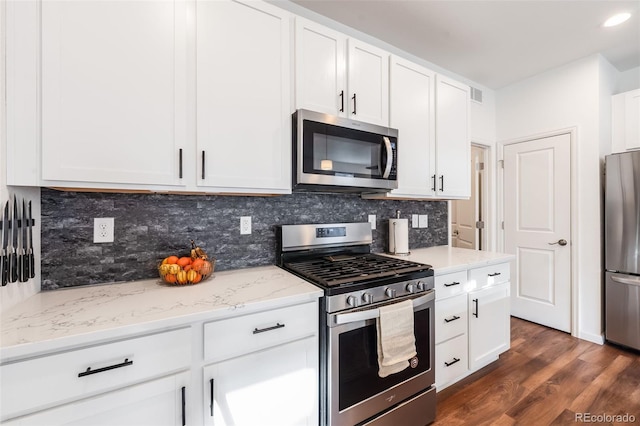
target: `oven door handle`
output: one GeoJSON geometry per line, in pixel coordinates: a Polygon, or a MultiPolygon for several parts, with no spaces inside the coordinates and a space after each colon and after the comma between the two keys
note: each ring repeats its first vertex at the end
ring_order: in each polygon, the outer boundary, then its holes
{"type": "MultiPolygon", "coordinates": [[[[349,313],[337,314],[334,318],[334,323],[338,325],[372,319],[378,318],[380,315],[380,310],[377,308],[373,308],[349,313]]],[[[428,294],[412,299],[413,307],[415,308],[423,305],[435,300],[435,291],[428,292],[428,294]]]]}

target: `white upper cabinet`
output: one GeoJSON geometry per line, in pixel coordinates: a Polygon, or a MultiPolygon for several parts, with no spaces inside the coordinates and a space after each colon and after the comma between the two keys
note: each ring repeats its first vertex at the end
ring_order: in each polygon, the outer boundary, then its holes
{"type": "Polygon", "coordinates": [[[640,89],[638,90],[630,91],[625,94],[625,147],[627,150],[636,149],[640,149],[640,89]]]}
{"type": "Polygon", "coordinates": [[[282,193],[291,191],[291,155],[290,60],[290,15],[286,11],[263,2],[199,1],[197,5],[197,131],[198,185],[232,191],[282,193]]]}
{"type": "MultiPolygon", "coordinates": [[[[470,156],[469,113],[470,106],[469,95],[469,86],[439,75],[436,78],[436,120],[435,124],[436,138],[436,186],[437,196],[441,198],[468,198],[470,194],[470,156]]],[[[401,149],[402,136],[399,136],[399,149],[401,149]]]]}
{"type": "Polygon", "coordinates": [[[398,156],[398,189],[391,191],[391,195],[430,196],[434,194],[432,171],[435,167],[434,148],[434,84],[435,74],[430,70],[394,56],[391,58],[390,81],[390,126],[399,130],[398,156]]]}
{"type": "Polygon", "coordinates": [[[389,52],[348,37],[343,34],[307,20],[296,17],[296,57],[296,108],[316,111],[385,126],[389,123],[388,113],[389,97],[389,52]]]}
{"type": "Polygon", "coordinates": [[[144,2],[44,1],[42,5],[42,146],[42,180],[55,181],[135,184],[180,185],[180,150],[186,142],[186,7],[183,1],[144,2]]]}
{"type": "Polygon", "coordinates": [[[296,17],[295,54],[295,64],[296,68],[295,79],[296,88],[295,93],[297,107],[337,116],[346,116],[345,109],[347,101],[346,80],[346,36],[338,32],[302,18],[296,17]]]}
{"type": "Polygon", "coordinates": [[[389,53],[383,50],[354,39],[348,39],[348,79],[349,97],[348,116],[354,119],[384,126],[388,126],[389,84],[389,53]]]}

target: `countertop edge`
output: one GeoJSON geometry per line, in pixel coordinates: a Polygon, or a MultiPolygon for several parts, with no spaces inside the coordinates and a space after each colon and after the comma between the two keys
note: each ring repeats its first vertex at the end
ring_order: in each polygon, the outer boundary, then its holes
{"type": "Polygon", "coordinates": [[[242,303],[212,310],[154,320],[100,330],[60,337],[49,340],[19,344],[12,346],[0,348],[0,365],[70,350],[99,345],[146,335],[151,335],[171,330],[189,327],[194,323],[216,321],[294,305],[313,302],[323,295],[322,289],[311,289],[309,292],[262,301],[242,303]]]}

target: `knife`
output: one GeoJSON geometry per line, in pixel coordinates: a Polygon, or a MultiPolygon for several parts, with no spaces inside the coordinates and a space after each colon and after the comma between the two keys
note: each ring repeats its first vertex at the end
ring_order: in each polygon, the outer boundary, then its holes
{"type": "Polygon", "coordinates": [[[18,223],[17,204],[17,200],[14,194],[13,215],[11,221],[11,230],[12,238],[11,245],[8,250],[8,269],[9,267],[8,281],[12,283],[17,281],[18,275],[17,265],[18,267],[16,250],[18,242],[18,223]]]}
{"type": "Polygon", "coordinates": [[[2,219],[2,252],[0,256],[0,270],[1,280],[2,286],[6,286],[8,282],[8,259],[7,252],[9,232],[9,201],[7,201],[5,205],[4,213],[2,219]]]}
{"type": "Polygon", "coordinates": [[[20,227],[22,231],[20,241],[20,247],[18,253],[18,264],[19,282],[26,282],[29,278],[28,265],[28,261],[26,253],[27,231],[27,220],[25,204],[24,197],[22,203],[22,218],[20,227]]]}
{"type": "Polygon", "coordinates": [[[28,246],[27,255],[28,259],[27,262],[29,274],[28,273],[29,278],[35,278],[35,265],[33,247],[33,233],[32,226],[33,228],[32,207],[32,203],[33,202],[29,201],[28,206],[28,220],[27,224],[28,228],[28,246]]]}

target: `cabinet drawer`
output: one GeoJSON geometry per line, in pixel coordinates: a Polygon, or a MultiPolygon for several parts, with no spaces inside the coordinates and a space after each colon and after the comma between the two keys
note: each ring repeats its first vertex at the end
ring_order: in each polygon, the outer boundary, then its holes
{"type": "Polygon", "coordinates": [[[435,343],[437,344],[462,334],[466,334],[467,330],[467,298],[464,294],[444,300],[437,301],[435,305],[435,343]]]}
{"type": "Polygon", "coordinates": [[[316,334],[318,333],[318,304],[314,302],[222,320],[204,324],[204,357],[206,361],[221,360],[273,346],[296,339],[316,334]]]}
{"type": "Polygon", "coordinates": [[[510,263],[509,262],[479,268],[469,269],[469,278],[470,290],[483,287],[510,281],[510,263]]]}
{"type": "Polygon", "coordinates": [[[435,276],[436,300],[445,299],[445,298],[466,292],[467,274],[466,269],[465,271],[435,276]]]}
{"type": "Polygon", "coordinates": [[[188,368],[191,362],[191,332],[189,327],[177,330],[104,344],[4,365],[0,367],[2,420],[47,407],[115,389],[180,370],[188,368]]]}
{"type": "Polygon", "coordinates": [[[467,351],[468,347],[466,334],[465,334],[437,345],[436,346],[435,360],[436,364],[436,386],[439,387],[455,380],[466,374],[468,370],[468,364],[467,351]]]}

